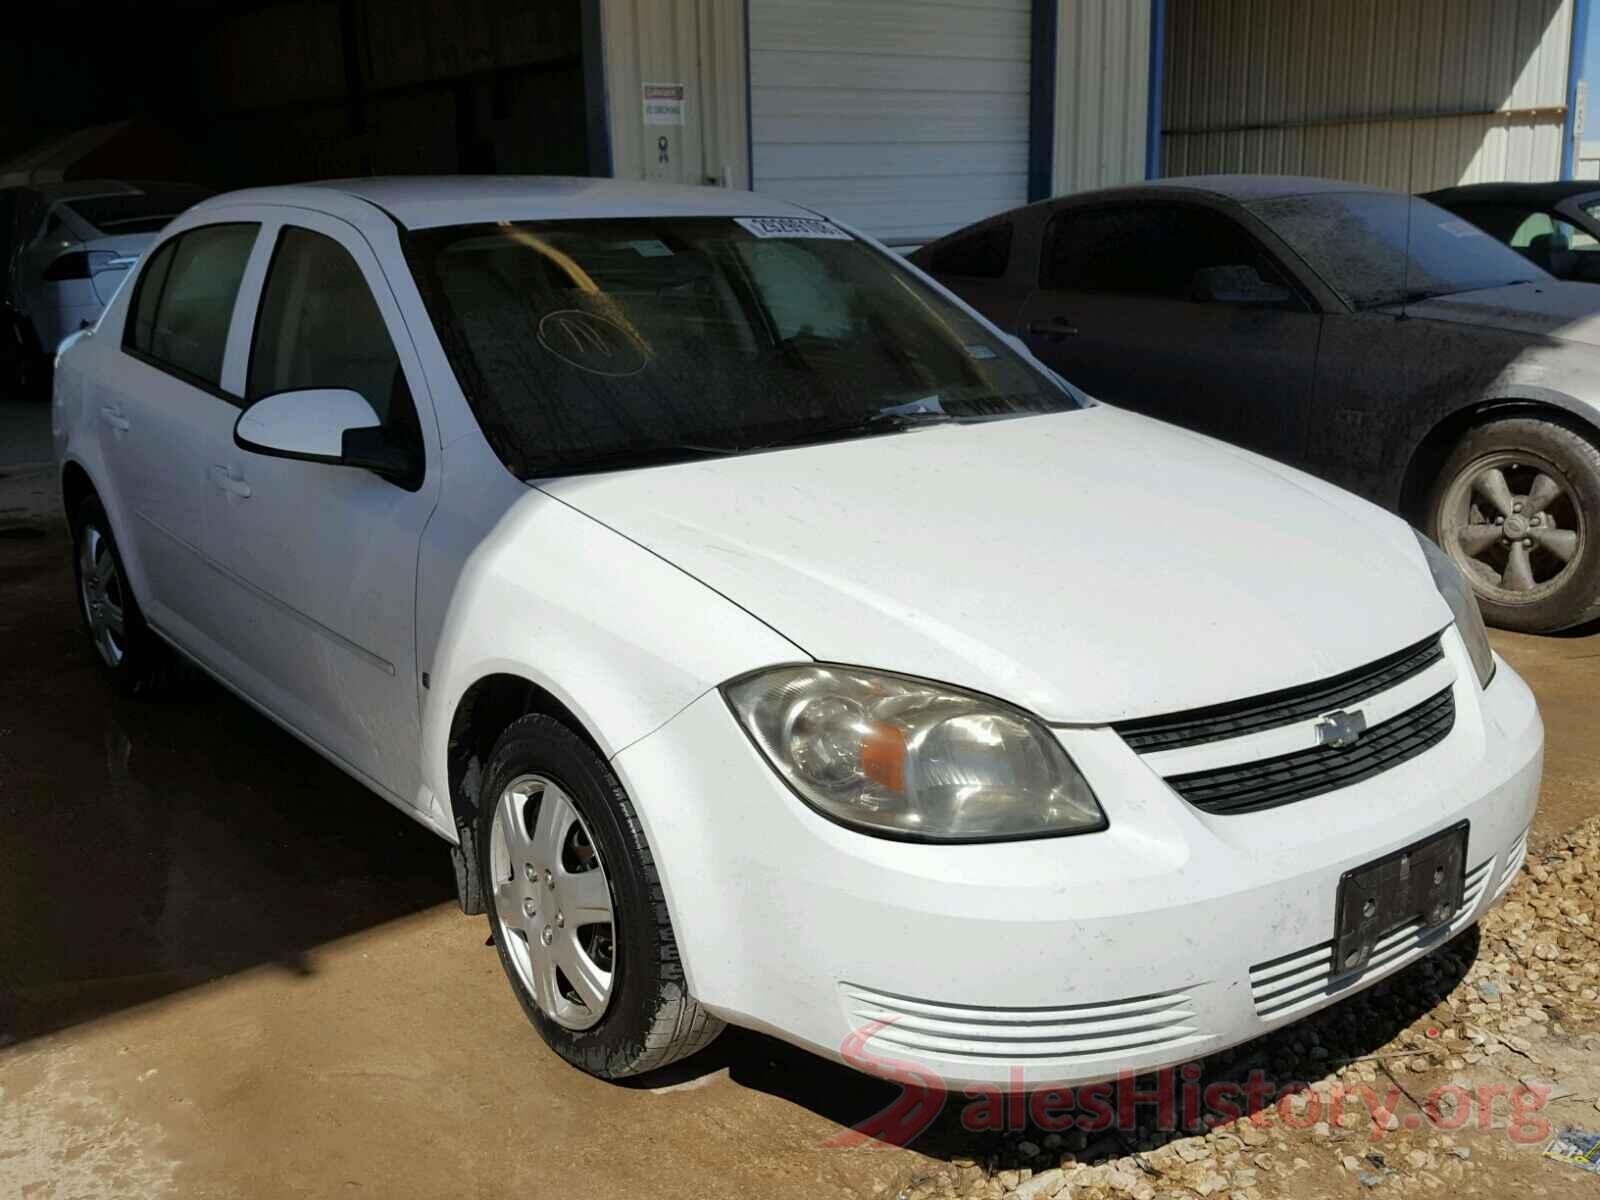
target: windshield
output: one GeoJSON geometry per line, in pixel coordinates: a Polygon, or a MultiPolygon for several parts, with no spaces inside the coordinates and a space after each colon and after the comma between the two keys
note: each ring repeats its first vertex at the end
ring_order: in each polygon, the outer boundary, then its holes
{"type": "Polygon", "coordinates": [[[447,227],[407,235],[407,254],[452,365],[487,437],[508,467],[522,479],[895,431],[911,425],[1049,412],[1082,406],[1077,394],[1024,360],[972,315],[926,286],[897,261],[820,219],[666,218],[547,222],[447,227]]]}
{"type": "Polygon", "coordinates": [[[211,193],[196,187],[175,187],[145,193],[127,193],[76,199],[66,203],[77,215],[103,233],[110,234],[158,232],[174,217],[211,193]]]}
{"type": "Polygon", "coordinates": [[[1276,233],[1353,308],[1365,309],[1549,277],[1542,271],[1465,220],[1423,200],[1390,193],[1319,193],[1253,202],[1247,207],[1276,233]]]}

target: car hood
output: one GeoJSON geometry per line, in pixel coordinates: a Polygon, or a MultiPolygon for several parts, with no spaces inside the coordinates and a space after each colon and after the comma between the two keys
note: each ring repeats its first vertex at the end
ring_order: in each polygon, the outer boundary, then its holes
{"type": "Polygon", "coordinates": [[[1548,337],[1600,346],[1600,285],[1551,279],[1533,284],[1519,284],[1438,297],[1406,305],[1405,312],[1411,318],[1481,326],[1525,334],[1531,337],[1548,337]]]}
{"type": "Polygon", "coordinates": [[[1353,669],[1438,631],[1451,620],[1411,533],[1401,522],[1353,496],[1219,442],[1105,406],[964,426],[941,426],[865,439],[655,468],[543,481],[538,486],[689,573],[762,620],[816,659],[891,670],[989,692],[1057,723],[1098,723],[1203,706],[1285,688],[1353,669]]]}

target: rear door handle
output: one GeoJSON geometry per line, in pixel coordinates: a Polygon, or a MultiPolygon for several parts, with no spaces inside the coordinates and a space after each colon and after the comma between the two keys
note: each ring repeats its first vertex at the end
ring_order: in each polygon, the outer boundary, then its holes
{"type": "Polygon", "coordinates": [[[228,494],[242,498],[248,498],[253,494],[250,486],[234,469],[221,465],[213,465],[210,470],[212,481],[222,490],[228,494]]]}
{"type": "Polygon", "coordinates": [[[1056,316],[1048,318],[1032,320],[1027,323],[1024,330],[1026,334],[1054,340],[1078,334],[1078,328],[1064,317],[1056,316]]]}
{"type": "Polygon", "coordinates": [[[109,405],[101,407],[101,414],[103,421],[118,433],[127,433],[131,426],[129,420],[115,407],[109,405]]]}

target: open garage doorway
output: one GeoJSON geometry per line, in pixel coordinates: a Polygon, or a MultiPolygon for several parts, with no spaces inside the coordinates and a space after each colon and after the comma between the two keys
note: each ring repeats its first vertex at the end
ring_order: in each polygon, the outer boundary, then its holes
{"type": "Polygon", "coordinates": [[[586,88],[598,85],[598,44],[587,54],[582,0],[474,0],[318,0],[221,6],[189,2],[114,6],[66,1],[22,18],[0,50],[0,183],[95,178],[177,178],[223,188],[321,178],[398,173],[609,174],[609,154],[588,128],[586,88]]]}

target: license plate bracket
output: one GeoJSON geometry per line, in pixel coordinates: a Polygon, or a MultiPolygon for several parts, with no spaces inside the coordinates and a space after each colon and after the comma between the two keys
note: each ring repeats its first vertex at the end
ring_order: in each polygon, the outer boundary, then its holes
{"type": "Polygon", "coordinates": [[[1465,857],[1470,823],[1464,821],[1416,843],[1342,874],[1337,895],[1333,967],[1335,976],[1359,970],[1369,963],[1376,943],[1387,933],[1418,919],[1424,934],[1447,924],[1462,904],[1465,888],[1465,857]]]}

